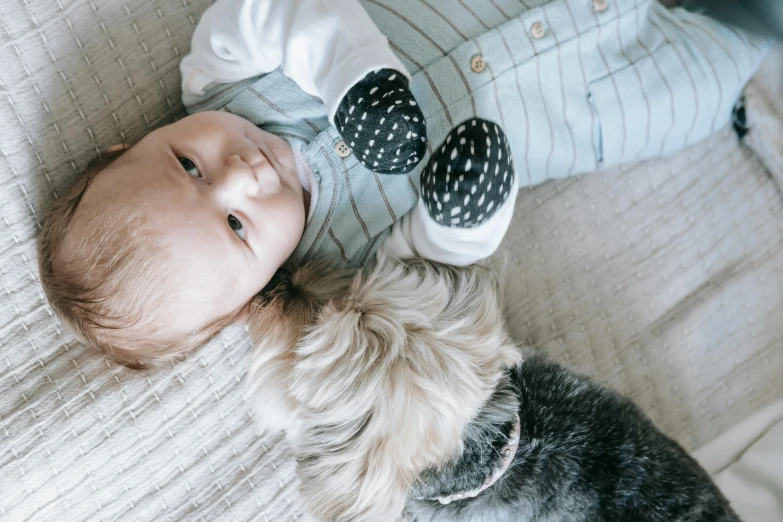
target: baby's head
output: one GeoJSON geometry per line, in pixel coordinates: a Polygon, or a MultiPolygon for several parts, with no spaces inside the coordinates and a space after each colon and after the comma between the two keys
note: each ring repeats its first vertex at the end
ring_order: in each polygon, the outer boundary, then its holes
{"type": "Polygon", "coordinates": [[[221,112],[198,113],[150,133],[130,149],[104,159],[89,169],[78,183],[55,202],[39,238],[39,263],[42,285],[52,308],[73,332],[88,345],[130,367],[144,367],[193,350],[211,338],[225,326],[241,319],[255,296],[293,252],[302,235],[305,222],[306,204],[291,148],[282,139],[265,132],[240,117],[221,112]]]}

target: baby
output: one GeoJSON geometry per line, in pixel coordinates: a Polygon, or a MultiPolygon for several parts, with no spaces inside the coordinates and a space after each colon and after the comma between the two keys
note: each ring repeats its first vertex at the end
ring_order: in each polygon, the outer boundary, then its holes
{"type": "Polygon", "coordinates": [[[510,223],[517,184],[505,135],[496,124],[474,117],[455,127],[438,150],[430,154],[430,167],[420,183],[416,168],[426,153],[427,141],[423,115],[408,87],[409,75],[357,0],[322,1],[219,0],[205,12],[193,36],[191,52],[181,63],[185,104],[193,115],[150,133],[132,147],[116,146],[55,204],[40,235],[40,277],[48,300],[59,317],[87,345],[127,366],[141,368],[194,350],[227,325],[244,319],[254,298],[288,259],[298,263],[317,256],[342,266],[362,266],[370,262],[379,249],[392,256],[420,255],[446,263],[469,264],[493,253],[510,223]],[[275,105],[268,99],[281,91],[292,92],[296,113],[275,105]]]}
{"type": "Polygon", "coordinates": [[[524,2],[487,2],[483,0],[394,2],[383,0],[219,0],[205,12],[194,33],[191,53],[182,60],[183,101],[191,116],[152,132],[127,150],[119,149],[89,171],[54,207],[41,232],[39,263],[43,287],[55,313],[88,345],[127,366],[142,367],[192,351],[229,324],[243,319],[253,299],[287,260],[297,265],[317,257],[337,266],[364,267],[381,251],[396,257],[416,256],[463,266],[493,254],[509,225],[518,187],[673,152],[698,141],[730,122],[732,107],[768,46],[720,23],[682,9],[667,9],[654,0],[554,0],[529,9],[524,2]]]}

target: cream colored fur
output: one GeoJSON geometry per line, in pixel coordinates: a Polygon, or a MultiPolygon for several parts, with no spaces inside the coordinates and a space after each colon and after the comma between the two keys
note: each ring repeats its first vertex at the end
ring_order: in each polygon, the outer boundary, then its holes
{"type": "Polygon", "coordinates": [[[303,499],[317,519],[333,521],[394,521],[402,512],[409,489],[423,469],[440,466],[461,451],[462,430],[490,396],[504,369],[518,364],[522,355],[506,334],[503,324],[498,281],[489,270],[481,267],[452,268],[421,261],[396,262],[382,260],[367,274],[334,271],[316,263],[298,270],[253,310],[249,325],[255,348],[248,386],[261,423],[269,429],[286,429],[297,457],[303,499]]]}

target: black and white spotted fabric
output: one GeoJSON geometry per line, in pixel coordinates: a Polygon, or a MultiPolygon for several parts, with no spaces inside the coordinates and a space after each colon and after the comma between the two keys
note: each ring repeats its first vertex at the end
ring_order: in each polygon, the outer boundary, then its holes
{"type": "Polygon", "coordinates": [[[352,87],[341,101],[335,116],[335,124],[342,137],[362,164],[372,171],[387,174],[402,174],[410,172],[423,158],[426,148],[426,128],[423,115],[408,86],[406,78],[395,70],[382,69],[370,73],[352,87]]]}
{"type": "Polygon", "coordinates": [[[466,228],[479,225],[494,215],[510,194],[512,183],[516,182],[508,144],[505,134],[496,123],[480,119],[472,119],[464,122],[452,130],[441,145],[434,151],[421,178],[422,197],[432,218],[444,226],[466,228]]]}

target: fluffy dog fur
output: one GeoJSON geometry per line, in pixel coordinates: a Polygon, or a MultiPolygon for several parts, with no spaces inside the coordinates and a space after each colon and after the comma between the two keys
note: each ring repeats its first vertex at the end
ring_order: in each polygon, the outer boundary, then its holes
{"type": "Polygon", "coordinates": [[[631,402],[533,354],[522,364],[521,349],[507,336],[502,317],[498,278],[484,267],[453,268],[422,261],[394,262],[382,260],[373,271],[359,274],[312,264],[281,276],[254,309],[250,321],[255,349],[248,382],[259,420],[266,428],[286,430],[296,455],[302,496],[310,511],[321,521],[395,521],[405,511],[416,521],[729,521],[738,520],[705,472],[677,444],[660,433],[631,402]],[[499,464],[499,455],[518,416],[521,421],[520,444],[509,469],[494,485],[474,498],[443,505],[431,499],[479,487],[499,464]]]}

